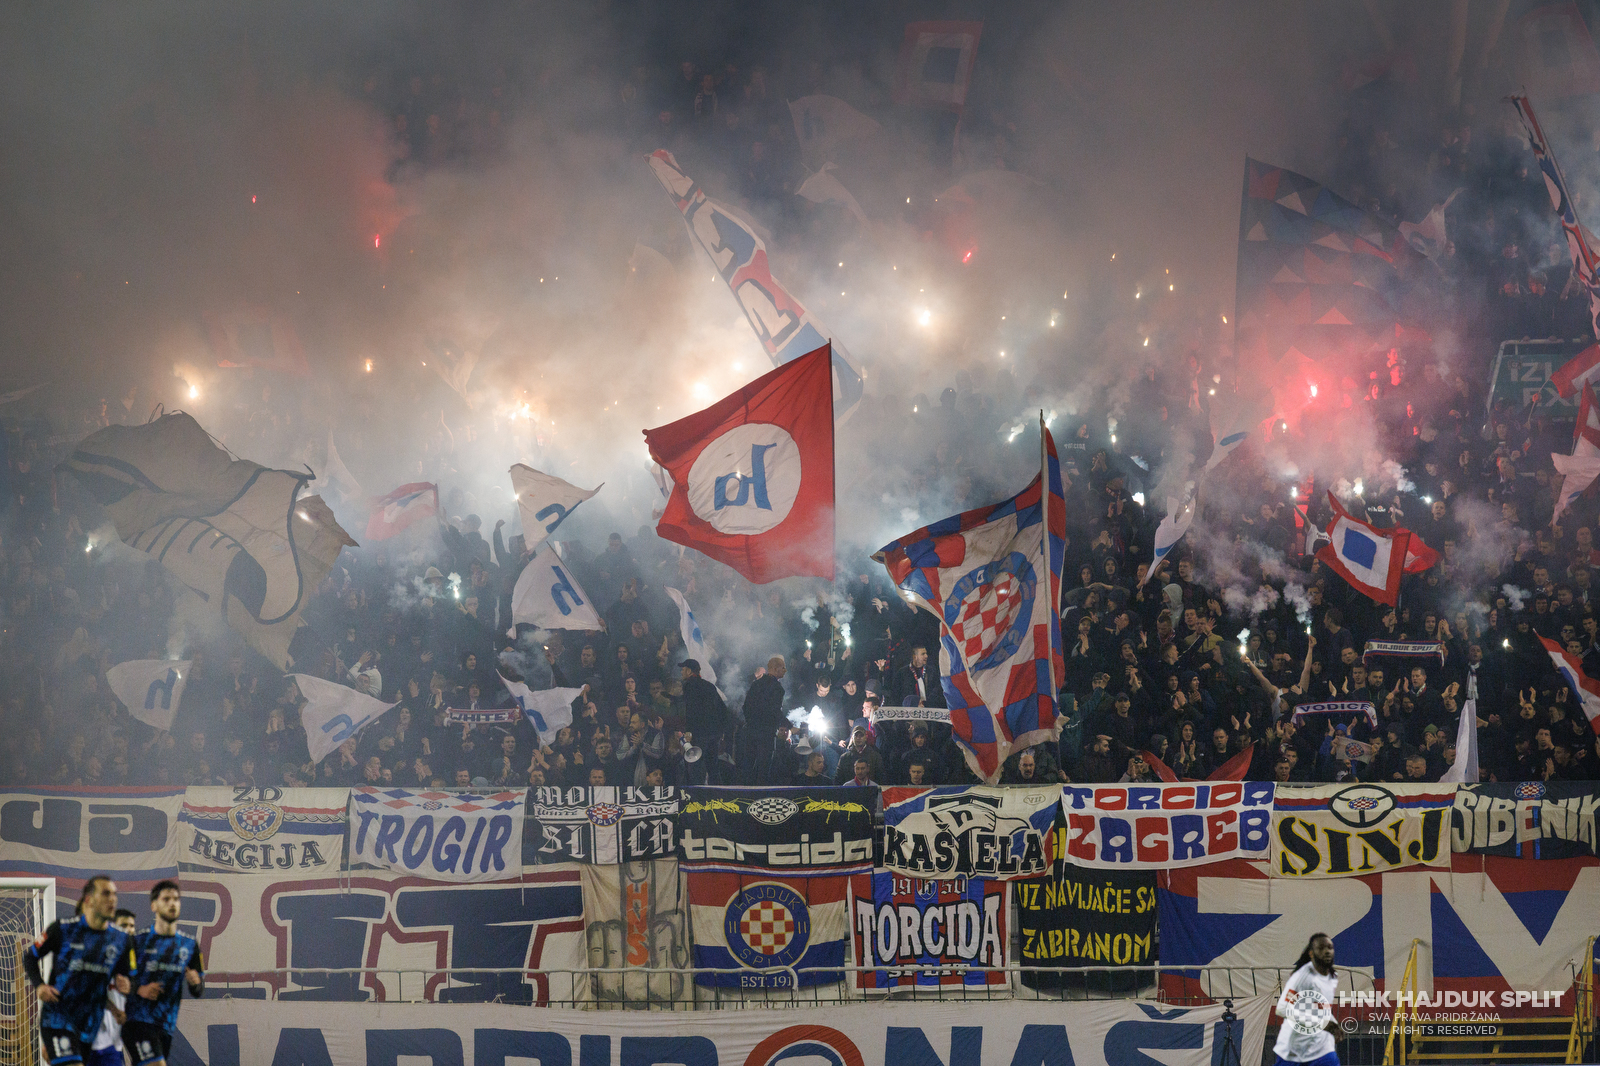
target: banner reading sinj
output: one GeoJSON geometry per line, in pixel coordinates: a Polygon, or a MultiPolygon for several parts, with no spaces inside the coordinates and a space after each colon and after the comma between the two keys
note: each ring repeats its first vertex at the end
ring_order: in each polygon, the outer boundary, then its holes
{"type": "Polygon", "coordinates": [[[526,790],[511,790],[489,794],[453,793],[362,786],[351,790],[349,811],[350,863],[403,872],[438,881],[479,882],[518,876],[522,871],[521,848],[526,790]]]}
{"type": "Polygon", "coordinates": [[[1186,784],[1063,786],[1060,802],[1066,819],[1066,861],[1076,866],[1100,869],[1170,869],[1201,865],[1231,858],[1267,858],[1275,790],[1271,782],[1219,782],[1186,784]]]}

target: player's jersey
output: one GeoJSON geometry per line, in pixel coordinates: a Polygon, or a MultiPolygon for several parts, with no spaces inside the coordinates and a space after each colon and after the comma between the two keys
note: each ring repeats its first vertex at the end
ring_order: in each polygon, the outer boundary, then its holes
{"type": "Polygon", "coordinates": [[[193,970],[203,975],[205,966],[196,940],[182,934],[160,935],[152,928],[134,936],[135,970],[132,980],[134,992],[128,996],[127,1021],[159,1026],[169,1032],[175,1029],[180,1005],[186,982],[185,971],[193,970]],[[137,994],[137,989],[153,981],[160,982],[163,988],[157,999],[149,1000],[137,994]]]}
{"type": "Polygon", "coordinates": [[[1287,981],[1276,1007],[1276,1012],[1284,1021],[1273,1049],[1279,1058],[1293,1062],[1312,1062],[1335,1051],[1337,1045],[1334,1035],[1321,1025],[1331,1017],[1331,1009],[1336,1001],[1338,978],[1337,970],[1327,976],[1318,972],[1314,963],[1308,962],[1295,971],[1287,981]]]}
{"type": "Polygon", "coordinates": [[[55,1003],[40,1003],[40,1024],[42,1028],[70,1030],[87,1044],[92,1042],[101,1025],[109,988],[114,975],[132,973],[131,940],[124,932],[109,924],[97,932],[80,916],[64,922],[52,922],[43,936],[25,953],[25,966],[31,976],[38,977],[40,960],[49,955],[54,956],[49,984],[58,992],[59,1000],[55,1003]]]}
{"type": "MultiPolygon", "coordinates": [[[[101,1025],[92,1045],[92,1050],[97,1051],[112,1048],[119,1052],[124,1050],[120,1024],[109,1009],[104,1011],[101,1025]]],[[[109,1002],[118,1010],[125,1010],[127,997],[113,989],[108,992],[109,1002]]]]}

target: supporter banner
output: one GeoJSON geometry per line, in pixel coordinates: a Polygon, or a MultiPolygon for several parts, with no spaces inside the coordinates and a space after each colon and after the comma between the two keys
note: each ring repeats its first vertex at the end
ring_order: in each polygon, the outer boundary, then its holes
{"type": "Polygon", "coordinates": [[[942,879],[978,876],[1002,880],[1040,876],[1054,860],[1054,828],[1059,787],[1053,786],[1037,788],[962,786],[930,788],[898,787],[883,789],[885,826],[882,869],[911,877],[942,879]]]}
{"type": "Polygon", "coordinates": [[[1168,869],[1201,865],[1235,857],[1264,858],[1269,854],[1274,785],[1268,781],[1187,784],[1063,786],[1060,802],[1066,819],[1065,861],[1077,866],[1099,869],[1168,869]]]}
{"type": "MultiPolygon", "coordinates": [[[[507,1004],[476,1004],[443,1011],[436,1007],[243,1002],[207,999],[186,1002],[180,1014],[171,1062],[259,1066],[287,1063],[430,1063],[434,1066],[501,1066],[509,1062],[630,1064],[676,1063],[685,1066],[765,1066],[804,1061],[869,1066],[916,1066],[936,1062],[961,1066],[994,1063],[1100,1066],[1155,1061],[1174,1066],[1207,1066],[1219,1060],[1225,1037],[1221,1006],[1189,1008],[1124,1000],[1054,1003],[996,1002],[975,1013],[971,1003],[921,1003],[912,1016],[878,1006],[711,1011],[685,1016],[625,1012],[547,1011],[536,1016],[507,1004]]],[[[1236,1000],[1232,1034],[1242,1062],[1260,1062],[1273,996],[1236,1000]]]]}
{"type": "Polygon", "coordinates": [[[949,708],[918,706],[913,707],[899,706],[880,706],[872,712],[870,718],[873,723],[896,721],[930,721],[950,724],[949,708]]]}
{"type": "Polygon", "coordinates": [[[468,709],[446,709],[445,716],[446,723],[466,725],[516,723],[524,717],[521,707],[506,708],[474,710],[468,709]]]}
{"type": "Polygon", "coordinates": [[[437,881],[495,881],[517,876],[521,868],[521,846],[526,790],[512,790],[489,794],[388,789],[363,786],[351,790],[349,812],[350,862],[407,873],[437,881]]]}
{"type": "Polygon", "coordinates": [[[679,818],[679,857],[687,868],[700,871],[746,872],[775,871],[788,875],[807,876],[870,872],[873,860],[873,815],[877,797],[875,788],[847,787],[752,789],[705,787],[684,790],[682,812],[679,818]]]}
{"type": "Polygon", "coordinates": [[[178,866],[176,825],[185,795],[183,788],[73,788],[40,786],[0,789],[0,873],[13,876],[48,876],[74,878],[105,874],[120,878],[126,874],[153,879],[176,876],[178,866]]]}
{"type": "Polygon", "coordinates": [[[1374,658],[1407,658],[1420,660],[1434,658],[1442,665],[1444,661],[1444,645],[1438,642],[1388,641],[1368,640],[1365,645],[1362,660],[1365,664],[1374,658]]]}
{"type": "Polygon", "coordinates": [[[1270,868],[1274,876],[1292,878],[1327,878],[1372,873],[1414,865],[1449,866],[1450,850],[1446,837],[1449,813],[1458,786],[1451,784],[1368,784],[1328,785],[1278,790],[1274,806],[1270,868]]]}
{"type": "MultiPolygon", "coordinates": [[[[1109,871],[1089,870],[1058,861],[1051,876],[1015,885],[1020,945],[1019,966],[1045,968],[1121,965],[1146,966],[1153,964],[1156,915],[1156,871],[1109,871]]],[[[1051,973],[1023,972],[1020,980],[1027,988],[1052,989],[1062,987],[1063,979],[1051,973]]]]}
{"type": "Polygon", "coordinates": [[[185,871],[238,872],[281,876],[290,870],[302,876],[337,873],[343,865],[348,792],[344,789],[285,789],[273,786],[193,787],[186,790],[177,826],[177,849],[180,866],[185,871]]]}
{"type": "Polygon", "coordinates": [[[532,837],[537,843],[534,861],[540,864],[572,862],[610,864],[673,858],[676,852],[676,819],[681,805],[676,790],[671,788],[605,787],[533,788],[529,815],[535,822],[532,837]]]}
{"type": "Polygon", "coordinates": [[[1457,790],[1451,820],[1452,851],[1546,859],[1599,855],[1596,812],[1600,812],[1600,786],[1590,782],[1533,781],[1462,785],[1457,790]]]}
{"type": "Polygon", "coordinates": [[[1358,762],[1370,764],[1375,754],[1374,750],[1371,744],[1358,741],[1345,736],[1336,736],[1331,739],[1330,753],[1336,758],[1342,757],[1352,763],[1358,762]]]}
{"type": "Polygon", "coordinates": [[[850,923],[857,966],[951,966],[950,970],[910,972],[893,968],[856,973],[857,988],[870,992],[887,992],[897,988],[1005,985],[1010,942],[1004,882],[965,877],[943,880],[925,880],[880,872],[852,880],[850,923]]]}
{"type": "Polygon", "coordinates": [[[848,928],[846,895],[849,877],[755,875],[690,871],[687,876],[691,916],[694,966],[701,968],[752,972],[698,973],[694,981],[701,986],[751,989],[792,987],[788,973],[762,974],[754,971],[780,967],[795,967],[799,986],[841,982],[844,972],[826,968],[845,965],[848,928]]]}
{"type": "MultiPolygon", "coordinates": [[[[612,970],[636,967],[662,970],[685,969],[691,964],[687,914],[681,897],[678,861],[666,860],[582,866],[585,947],[590,969],[612,970]]],[[[650,974],[590,973],[587,981],[580,984],[580,1000],[603,1003],[633,1002],[674,1003],[693,1000],[687,972],[650,974]]]]}
{"type": "Polygon", "coordinates": [[[1160,874],[1157,891],[1161,963],[1165,966],[1262,967],[1254,976],[1241,970],[1198,972],[1162,978],[1162,990],[1172,996],[1264,994],[1277,988],[1314,931],[1330,934],[1337,945],[1342,990],[1397,990],[1415,937],[1420,940],[1421,991],[1494,991],[1531,991],[1571,989],[1573,961],[1582,958],[1600,906],[1600,860],[1585,858],[1533,862],[1493,856],[1456,855],[1449,870],[1426,867],[1358,877],[1297,881],[1272,877],[1257,864],[1239,861],[1160,874]]]}

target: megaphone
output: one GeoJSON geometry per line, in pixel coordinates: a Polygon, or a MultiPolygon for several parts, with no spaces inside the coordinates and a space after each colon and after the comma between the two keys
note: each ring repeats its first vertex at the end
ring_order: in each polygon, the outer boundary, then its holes
{"type": "Polygon", "coordinates": [[[691,744],[684,749],[683,757],[685,762],[691,764],[697,762],[702,758],[703,754],[702,750],[697,746],[691,744]]]}

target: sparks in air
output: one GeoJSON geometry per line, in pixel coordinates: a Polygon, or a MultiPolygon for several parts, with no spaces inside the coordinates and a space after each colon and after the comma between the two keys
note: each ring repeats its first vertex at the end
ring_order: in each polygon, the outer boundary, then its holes
{"type": "Polygon", "coordinates": [[[196,386],[190,385],[188,392],[189,399],[197,399],[199,395],[199,391],[196,386]]]}
{"type": "Polygon", "coordinates": [[[1309,386],[1310,396],[1313,398],[1317,397],[1318,393],[1318,386],[1314,383],[1309,386]]]}
{"type": "Polygon", "coordinates": [[[964,255],[962,259],[963,263],[968,263],[971,259],[973,254],[973,250],[968,250],[964,255]]]}
{"type": "Polygon", "coordinates": [[[931,324],[931,312],[926,309],[921,309],[917,315],[917,321],[919,325],[926,327],[931,324]]]}
{"type": "Polygon", "coordinates": [[[380,247],[381,241],[381,235],[375,234],[374,239],[374,248],[376,249],[380,247]]]}
{"type": "Polygon", "coordinates": [[[373,369],[373,362],[371,359],[367,359],[364,364],[365,372],[371,373],[373,369]]]}

